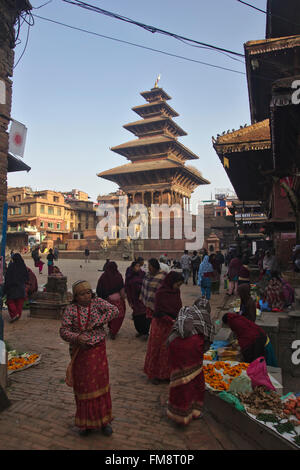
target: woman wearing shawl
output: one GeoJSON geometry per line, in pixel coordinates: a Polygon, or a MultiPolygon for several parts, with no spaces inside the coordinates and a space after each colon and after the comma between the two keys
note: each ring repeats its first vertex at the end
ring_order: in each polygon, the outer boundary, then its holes
{"type": "Polygon", "coordinates": [[[240,257],[236,256],[230,261],[228,269],[229,289],[227,294],[230,295],[237,294],[238,282],[240,270],[242,266],[242,262],[240,257]]]}
{"type": "Polygon", "coordinates": [[[198,285],[201,286],[202,296],[207,298],[205,299],[210,300],[211,294],[211,280],[214,275],[214,269],[210,262],[209,261],[209,256],[205,255],[201,264],[200,265],[198,275],[198,285]]]}
{"type": "Polygon", "coordinates": [[[9,265],[6,272],[5,277],[4,290],[3,294],[6,295],[7,301],[8,312],[10,316],[12,322],[18,320],[21,316],[24,303],[26,296],[26,285],[29,281],[29,275],[25,264],[22,257],[18,252],[12,256],[12,260],[9,265]]]}
{"type": "Polygon", "coordinates": [[[80,435],[86,435],[90,430],[102,428],[103,433],[109,437],[112,433],[112,429],[110,425],[112,418],[112,410],[109,380],[109,374],[106,350],[104,325],[117,318],[119,313],[117,307],[100,298],[92,298],[92,291],[88,281],[77,281],[72,285],[73,295],[73,302],[65,308],[59,335],[66,341],[70,343],[71,362],[67,371],[66,383],[74,389],[76,408],[75,424],[80,430],[80,435]]]}
{"type": "Polygon", "coordinates": [[[125,296],[124,282],[122,276],[118,270],[118,265],[114,262],[110,262],[106,265],[104,273],[100,277],[98,281],[96,292],[97,296],[107,301],[118,308],[119,312],[119,317],[113,320],[109,323],[110,336],[114,340],[121,327],[124,320],[126,311],[125,296]]]}
{"type": "Polygon", "coordinates": [[[38,284],[37,279],[35,275],[32,270],[28,267],[26,267],[28,272],[28,281],[25,286],[25,291],[26,297],[25,295],[26,300],[29,300],[32,296],[34,293],[38,291],[38,284]]]}
{"type": "Polygon", "coordinates": [[[171,371],[169,390],[169,397],[167,411],[167,416],[180,425],[187,425],[194,419],[202,417],[202,412],[205,389],[205,385],[204,374],[202,369],[204,352],[208,350],[216,332],[210,316],[210,303],[205,299],[198,298],[192,307],[183,307],[180,311],[167,341],[169,352],[171,371]]]}
{"type": "Polygon", "coordinates": [[[140,297],[141,302],[143,303],[146,309],[146,317],[151,320],[153,316],[154,308],[155,296],[158,289],[167,275],[168,274],[160,269],[160,265],[157,259],[151,258],[148,262],[148,272],[143,280],[140,297]]]}
{"type": "Polygon", "coordinates": [[[135,328],[137,332],[137,337],[143,336],[148,337],[149,330],[151,322],[150,318],[146,318],[146,308],[140,299],[140,294],[143,281],[145,276],[145,272],[141,269],[140,262],[134,261],[131,265],[127,271],[127,274],[125,282],[125,290],[128,302],[132,309],[132,314],[135,328]]]}
{"type": "Polygon", "coordinates": [[[179,311],[182,306],[180,294],[180,287],[184,281],[183,275],[172,270],[167,276],[155,295],[155,304],[147,350],[144,367],[144,371],[153,384],[157,384],[164,380],[170,380],[170,369],[168,353],[166,342],[168,336],[177,317],[179,311]]]}
{"type": "Polygon", "coordinates": [[[250,290],[250,284],[244,284],[238,285],[238,294],[241,300],[240,309],[240,314],[244,316],[246,318],[254,322],[256,321],[256,304],[255,300],[251,297],[250,290]]]}

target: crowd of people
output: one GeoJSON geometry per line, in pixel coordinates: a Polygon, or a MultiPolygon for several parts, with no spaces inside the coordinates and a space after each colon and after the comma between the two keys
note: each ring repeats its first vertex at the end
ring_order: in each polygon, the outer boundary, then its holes
{"type": "MultiPolygon", "coordinates": [[[[81,435],[87,435],[91,430],[101,428],[105,436],[112,435],[112,405],[110,391],[109,370],[106,352],[105,327],[107,327],[111,339],[115,340],[122,326],[126,313],[126,299],[132,311],[132,318],[137,337],[148,342],[144,363],[144,373],[152,384],[170,383],[166,415],[179,425],[188,425],[193,419],[202,418],[205,387],[203,368],[203,357],[213,341],[216,331],[211,316],[210,295],[219,290],[223,263],[228,265],[229,295],[235,294],[240,297],[240,313],[227,313],[222,320],[236,335],[244,361],[250,362],[263,355],[269,365],[277,365],[269,338],[261,327],[256,324],[256,303],[250,292],[250,275],[247,258],[233,253],[230,260],[226,260],[221,252],[209,255],[204,251],[200,254],[194,251],[191,257],[186,251],[180,261],[180,265],[170,262],[166,255],[149,259],[147,263],[141,258],[134,260],[127,269],[124,278],[120,272],[117,263],[107,259],[97,283],[96,292],[92,290],[91,285],[85,280],[75,282],[72,287],[73,300],[65,309],[59,334],[70,346],[70,363],[67,370],[66,382],[74,391],[76,406],[75,423],[81,435]],[[195,300],[192,306],[182,305],[181,286],[188,283],[190,277],[200,289],[195,292],[195,300]]],[[[14,254],[6,272],[5,283],[5,293],[12,321],[20,317],[24,300],[29,293],[37,289],[36,276],[25,264],[20,254],[14,254]]],[[[273,306],[280,307],[287,289],[279,275],[274,270],[276,263],[272,254],[267,252],[261,262],[262,275],[261,280],[268,279],[265,291],[268,302],[273,306]]],[[[48,268],[50,275],[60,275],[51,255],[48,259],[48,268]]],[[[38,255],[33,255],[35,265],[40,271],[41,261],[38,255]]]]}
{"type": "MultiPolygon", "coordinates": [[[[107,260],[98,281],[96,293],[98,301],[94,300],[91,287],[85,280],[73,284],[73,302],[66,308],[60,332],[61,337],[73,345],[70,365],[68,371],[72,380],[68,379],[74,390],[77,405],[75,421],[82,435],[86,435],[93,429],[102,428],[104,435],[111,435],[112,431],[111,423],[112,417],[108,369],[105,346],[104,328],[106,324],[111,336],[114,340],[122,325],[126,311],[125,296],[132,311],[132,317],[137,336],[148,341],[143,370],[149,381],[155,385],[169,383],[169,394],[166,413],[169,418],[179,425],[187,426],[193,419],[202,418],[205,383],[202,366],[204,354],[213,342],[216,331],[211,315],[210,297],[212,284],[221,273],[225,257],[194,252],[191,257],[185,252],[182,257],[179,271],[177,264],[173,270],[165,255],[159,259],[148,259],[148,270],[142,257],[133,261],[126,271],[124,281],[115,262],[107,260]],[[191,274],[193,283],[201,287],[192,306],[183,306],[180,287],[188,282],[191,274]],[[97,370],[97,375],[103,373],[102,379],[95,377],[94,389],[89,382],[95,368],[95,356],[91,353],[101,354],[103,364],[102,369],[97,370]],[[84,366],[81,356],[81,350],[85,359],[84,366]],[[93,309],[95,318],[90,314],[93,309]],[[89,332],[85,337],[84,331],[89,332]],[[116,325],[112,331],[112,324],[116,325]]],[[[240,270],[237,274],[237,293],[240,298],[240,313],[227,313],[223,318],[223,324],[232,329],[238,340],[244,360],[250,362],[263,355],[267,360],[269,365],[277,365],[269,338],[260,326],[256,324],[256,304],[250,293],[250,285],[246,275],[240,270]]]]}

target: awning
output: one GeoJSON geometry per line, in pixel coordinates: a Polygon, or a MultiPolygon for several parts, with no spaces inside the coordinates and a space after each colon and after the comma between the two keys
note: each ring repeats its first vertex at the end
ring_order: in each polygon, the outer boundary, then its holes
{"type": "Polygon", "coordinates": [[[8,154],[8,163],[7,172],[27,171],[28,173],[31,169],[32,168],[27,165],[21,160],[15,157],[11,154],[8,154]]]}

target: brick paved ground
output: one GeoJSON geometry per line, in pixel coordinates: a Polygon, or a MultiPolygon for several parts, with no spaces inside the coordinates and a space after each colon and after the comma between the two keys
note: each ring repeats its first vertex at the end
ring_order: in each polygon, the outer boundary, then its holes
{"type": "MultiPolygon", "coordinates": [[[[114,419],[113,423],[114,435],[108,439],[99,432],[95,432],[84,438],[78,436],[73,426],[74,420],[75,406],[72,389],[68,388],[64,382],[66,367],[69,361],[68,346],[58,335],[60,322],[55,320],[31,319],[26,311],[18,322],[11,324],[7,323],[7,313],[4,313],[5,327],[5,338],[13,348],[22,351],[42,354],[42,362],[38,365],[11,375],[8,393],[12,406],[0,414],[0,449],[5,450],[35,449],[40,450],[44,449],[55,450],[61,449],[94,450],[98,449],[113,450],[207,450],[237,449],[236,445],[229,439],[224,430],[207,412],[202,420],[192,422],[188,428],[180,429],[166,418],[166,404],[168,388],[166,384],[156,386],[149,383],[143,372],[143,367],[147,344],[136,337],[129,307],[125,320],[116,341],[107,340],[107,349],[110,371],[110,379],[114,419]]],[[[92,261],[80,268],[80,262],[73,260],[64,260],[59,262],[61,269],[69,278],[69,286],[75,280],[84,278],[90,280],[94,289],[100,273],[96,271],[102,266],[103,262],[92,261]]],[[[199,292],[198,288],[190,285],[182,287],[183,304],[189,305],[199,292]]],[[[212,309],[215,314],[223,299],[223,295],[214,295],[212,301],[212,309]]],[[[120,268],[123,273],[128,263],[120,263],[120,268]]],[[[42,275],[38,278],[40,283],[46,280],[46,276],[42,275]]],[[[28,266],[33,265],[29,259],[28,266]]]]}

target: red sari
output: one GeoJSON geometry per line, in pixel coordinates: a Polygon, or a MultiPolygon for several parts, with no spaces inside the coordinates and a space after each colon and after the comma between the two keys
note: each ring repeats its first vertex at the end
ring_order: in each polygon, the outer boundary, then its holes
{"type": "Polygon", "coordinates": [[[120,329],[123,323],[125,317],[126,309],[126,305],[124,300],[120,295],[119,293],[117,293],[110,295],[107,299],[107,300],[110,304],[114,305],[118,308],[119,312],[119,316],[108,323],[109,330],[112,336],[116,336],[120,329]]]}
{"type": "Polygon", "coordinates": [[[166,277],[161,286],[156,292],[155,299],[154,314],[152,320],[150,333],[144,367],[144,371],[150,380],[154,379],[167,380],[170,378],[169,352],[166,343],[167,340],[182,304],[179,289],[173,289],[174,279],[174,272],[171,271],[166,277]]]}
{"type": "Polygon", "coordinates": [[[97,429],[107,425],[112,421],[112,405],[110,393],[109,376],[108,364],[107,360],[105,339],[98,345],[88,349],[81,349],[74,362],[73,367],[73,387],[75,396],[76,406],[75,425],[82,429],[97,429]]]}
{"type": "Polygon", "coordinates": [[[119,331],[125,318],[126,308],[125,300],[121,297],[120,293],[124,290],[124,282],[122,276],[118,270],[117,264],[114,262],[110,262],[106,265],[104,273],[99,278],[96,291],[98,296],[106,300],[110,303],[118,308],[119,312],[119,316],[108,324],[111,336],[115,337],[119,331]]]}
{"type": "Polygon", "coordinates": [[[66,383],[73,387],[76,404],[76,409],[75,424],[81,429],[96,429],[105,426],[111,422],[112,418],[112,408],[110,392],[108,363],[106,354],[105,333],[104,326],[117,317],[119,313],[117,308],[101,298],[96,298],[91,301],[89,306],[83,307],[76,304],[71,304],[67,306],[64,312],[60,332],[61,337],[70,344],[72,351],[72,361],[68,368],[67,372],[66,383]],[[83,331],[90,338],[84,347],[78,344],[78,337],[83,331]]]}
{"type": "Polygon", "coordinates": [[[198,419],[202,412],[205,390],[205,384],[204,375],[202,367],[203,363],[204,339],[202,335],[194,335],[187,338],[178,337],[171,342],[169,346],[171,375],[169,389],[169,397],[167,411],[167,416],[171,419],[179,424],[187,425],[194,419],[198,419]]]}

